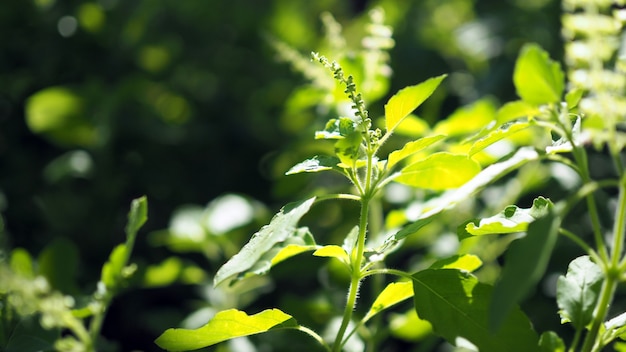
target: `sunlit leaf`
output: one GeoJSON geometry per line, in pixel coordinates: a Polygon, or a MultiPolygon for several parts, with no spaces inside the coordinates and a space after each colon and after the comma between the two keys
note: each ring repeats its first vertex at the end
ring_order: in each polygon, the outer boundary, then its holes
{"type": "Polygon", "coordinates": [[[274,248],[276,244],[284,241],[297,230],[296,226],[301,217],[306,214],[315,200],[315,198],[311,198],[306,201],[291,203],[282,208],[280,212],[276,214],[269,224],[260,229],[241,250],[220,268],[214,278],[214,285],[216,286],[223,282],[252,268],[264,254],[274,248]]]}
{"type": "Polygon", "coordinates": [[[457,345],[469,342],[482,352],[525,352],[538,350],[538,337],[529,320],[518,307],[510,311],[500,329],[494,333],[489,329],[488,318],[488,311],[489,303],[495,295],[491,286],[481,283],[472,275],[463,271],[452,269],[427,269],[413,275],[414,301],[418,316],[430,322],[435,333],[443,337],[452,344],[457,345]]]}
{"type": "Polygon", "coordinates": [[[496,112],[496,107],[494,102],[490,99],[481,99],[469,105],[457,109],[448,117],[435,125],[434,129],[434,133],[446,135],[450,137],[476,133],[495,120],[496,112]]]}
{"type": "Polygon", "coordinates": [[[471,156],[483,150],[493,144],[497,142],[531,126],[530,122],[524,121],[506,124],[495,130],[490,132],[485,136],[473,143],[470,149],[469,154],[471,156]]]}
{"type": "Polygon", "coordinates": [[[360,149],[362,138],[361,133],[358,132],[354,132],[342,139],[338,140],[335,144],[335,152],[337,156],[343,164],[351,166],[355,164],[360,154],[360,149]]]}
{"type": "Polygon", "coordinates": [[[342,117],[338,119],[332,119],[327,122],[323,131],[315,131],[315,139],[339,139],[344,138],[349,135],[355,131],[355,122],[351,119],[346,117],[342,117]]]}
{"type": "Polygon", "coordinates": [[[198,349],[213,345],[233,338],[247,336],[266,332],[277,329],[282,329],[297,328],[298,324],[291,316],[277,309],[269,309],[254,315],[249,316],[244,312],[234,309],[218,312],[206,325],[196,329],[168,329],[154,341],[158,346],[169,351],[185,351],[198,349]]]}
{"type": "Polygon", "coordinates": [[[601,268],[595,263],[590,260],[589,256],[582,256],[575,259],[569,264],[567,272],[565,276],[560,276],[557,282],[557,301],[562,323],[569,322],[577,329],[581,329],[590,323],[593,317],[593,311],[597,302],[603,278],[603,274],[601,268]]]}
{"type": "Polygon", "coordinates": [[[316,156],[312,158],[299,163],[288,170],[285,174],[288,175],[296,174],[305,172],[309,173],[330,170],[337,167],[337,165],[340,161],[337,157],[322,156],[316,156]]]}
{"type": "Polygon", "coordinates": [[[502,234],[520,232],[526,231],[529,224],[538,218],[547,214],[548,207],[552,206],[552,202],[544,197],[539,197],[534,200],[531,208],[520,208],[514,205],[507,206],[501,213],[491,217],[481,219],[478,221],[469,223],[465,226],[465,230],[472,235],[502,234]]]}
{"type": "Polygon", "coordinates": [[[143,225],[147,220],[147,214],[148,210],[147,199],[144,195],[142,197],[135,199],[131,202],[131,208],[128,215],[128,219],[126,229],[126,234],[130,237],[134,237],[138,231],[143,225]]]}
{"type": "Polygon", "coordinates": [[[432,334],[432,325],[427,321],[420,318],[414,309],[412,309],[402,314],[394,313],[390,313],[389,326],[390,334],[394,337],[406,341],[417,342],[432,334]]]}
{"type": "Polygon", "coordinates": [[[532,147],[525,147],[519,149],[514,155],[502,161],[491,165],[483,170],[469,181],[457,189],[448,191],[428,202],[424,206],[424,211],[411,221],[413,222],[390,236],[385,240],[385,244],[390,247],[398,241],[416,232],[422,227],[429,223],[431,217],[440,213],[445,210],[453,207],[460,202],[472,196],[487,185],[530,161],[538,159],[539,155],[532,147]]]}
{"type": "Polygon", "coordinates": [[[319,247],[314,245],[289,244],[281,249],[271,260],[271,265],[273,266],[287,259],[302,253],[315,250],[319,247]]]}
{"type": "Polygon", "coordinates": [[[480,172],[480,165],[476,162],[464,155],[460,155],[443,152],[439,152],[431,155],[402,169],[399,176],[395,178],[395,181],[411,186],[421,188],[436,190],[442,190],[459,187],[476,175],[480,172]]]}
{"type": "Polygon", "coordinates": [[[522,118],[527,117],[533,117],[539,114],[539,110],[537,106],[533,105],[521,100],[510,102],[503,105],[497,112],[496,117],[498,125],[502,125],[508,122],[522,118]]]}
{"type": "Polygon", "coordinates": [[[564,76],[559,63],[551,60],[548,54],[542,48],[535,44],[527,44],[522,49],[515,66],[513,78],[517,93],[520,98],[526,102],[536,105],[551,103],[556,103],[560,101],[564,88],[564,76]]]}
{"type": "Polygon", "coordinates": [[[402,149],[391,152],[388,157],[387,168],[390,169],[399,162],[405,158],[411,155],[421,151],[430,146],[445,138],[445,135],[435,135],[422,138],[415,141],[409,142],[404,145],[402,149]]]}
{"type": "Polygon", "coordinates": [[[555,332],[551,331],[547,331],[542,333],[539,341],[540,351],[543,352],[565,352],[566,349],[563,341],[555,332]]]}
{"type": "Polygon", "coordinates": [[[35,273],[33,265],[33,260],[29,252],[23,248],[16,248],[11,251],[10,260],[10,267],[12,271],[16,274],[21,276],[25,278],[35,278],[35,273]]]}
{"type": "Polygon", "coordinates": [[[313,254],[314,256],[323,257],[329,257],[338,259],[343,262],[347,264],[350,262],[348,254],[345,249],[339,246],[335,245],[326,245],[316,250],[313,254]]]}
{"type": "Polygon", "coordinates": [[[375,315],[388,308],[413,296],[413,285],[411,281],[402,281],[388,284],[378,296],[372,305],[370,309],[363,319],[367,321],[375,315]]]}
{"type": "Polygon", "coordinates": [[[128,249],[125,244],[118,244],[111,253],[107,262],[103,265],[101,273],[101,280],[105,285],[109,289],[117,287],[120,283],[121,278],[121,274],[126,263],[128,249]]]}
{"type": "Polygon", "coordinates": [[[431,78],[417,85],[407,87],[399,91],[394,96],[393,95],[385,106],[385,126],[387,133],[391,133],[407,116],[427,99],[435,90],[446,76],[445,74],[437,77],[431,78]]]}
{"type": "Polygon", "coordinates": [[[469,254],[464,254],[462,255],[457,255],[447,258],[439,260],[432,264],[428,269],[455,269],[464,270],[468,272],[472,272],[476,270],[482,266],[482,262],[479,257],[469,254]]]}
{"type": "Polygon", "coordinates": [[[497,329],[504,323],[507,316],[526,296],[530,290],[534,288],[545,272],[557,238],[560,220],[552,206],[548,206],[548,212],[529,224],[526,236],[516,240],[511,243],[505,255],[505,263],[501,275],[494,288],[494,296],[490,306],[490,328],[497,329]]]}

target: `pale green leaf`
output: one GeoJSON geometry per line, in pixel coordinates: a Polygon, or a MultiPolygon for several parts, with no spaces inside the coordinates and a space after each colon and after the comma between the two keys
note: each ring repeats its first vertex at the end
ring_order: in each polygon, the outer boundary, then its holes
{"type": "Polygon", "coordinates": [[[288,170],[285,174],[288,175],[296,174],[305,172],[310,173],[323,171],[327,170],[331,170],[337,167],[337,165],[340,161],[337,157],[322,156],[317,156],[306,160],[299,163],[288,170]]]}
{"type": "Polygon", "coordinates": [[[434,133],[446,135],[450,137],[455,136],[459,136],[476,133],[495,120],[496,112],[496,107],[492,99],[485,98],[468,105],[457,109],[448,117],[435,125],[434,129],[434,133]]]}
{"type": "Polygon", "coordinates": [[[411,281],[402,281],[388,284],[378,296],[372,305],[370,309],[363,319],[365,322],[380,312],[388,308],[413,296],[413,285],[411,281]]]}
{"type": "Polygon", "coordinates": [[[407,143],[399,150],[394,151],[389,154],[388,159],[387,168],[390,169],[405,158],[423,150],[428,147],[436,143],[445,138],[445,135],[432,135],[434,136],[429,136],[407,143]]]}
{"type": "Polygon", "coordinates": [[[354,132],[344,138],[337,141],[334,149],[337,156],[340,160],[342,164],[349,166],[355,165],[360,155],[360,148],[362,140],[361,132],[354,132]]]}
{"type": "Polygon", "coordinates": [[[344,138],[354,132],[356,128],[356,123],[351,119],[346,117],[342,117],[338,119],[332,119],[327,122],[323,131],[315,131],[315,139],[340,139],[344,138]]]}
{"type": "Polygon", "coordinates": [[[121,274],[123,269],[126,264],[127,253],[128,249],[125,244],[118,244],[111,253],[109,258],[107,262],[103,265],[101,273],[101,280],[105,285],[109,289],[113,288],[117,286],[121,283],[121,274]]]}
{"type": "Polygon", "coordinates": [[[459,187],[477,175],[480,171],[480,165],[476,162],[464,155],[460,155],[443,152],[439,152],[431,155],[402,169],[399,176],[395,178],[395,181],[411,186],[420,188],[436,190],[442,190],[459,187]]]}
{"type": "Polygon", "coordinates": [[[481,219],[477,222],[470,222],[465,226],[465,230],[472,235],[502,234],[519,232],[523,232],[527,230],[529,224],[548,212],[548,207],[552,206],[551,201],[543,197],[539,197],[534,200],[531,208],[520,208],[514,205],[507,206],[501,213],[491,217],[481,219]]]}
{"type": "Polygon", "coordinates": [[[528,103],[524,101],[519,100],[517,101],[509,102],[505,104],[498,110],[496,115],[497,123],[500,125],[504,124],[508,122],[522,118],[533,117],[539,114],[539,110],[537,106],[528,103]]]}
{"type": "Polygon", "coordinates": [[[565,352],[566,348],[563,341],[555,332],[551,331],[547,331],[542,333],[539,341],[541,352],[565,352]]]}
{"type": "Polygon", "coordinates": [[[463,341],[471,343],[482,352],[527,352],[538,351],[538,337],[529,320],[518,307],[507,313],[506,318],[500,329],[494,332],[489,329],[488,316],[489,302],[496,296],[491,286],[479,283],[477,279],[467,272],[453,269],[427,269],[413,275],[414,301],[418,316],[430,322],[435,333],[443,337],[452,344],[457,345],[463,341]]]}
{"type": "Polygon", "coordinates": [[[601,268],[595,263],[590,260],[589,256],[582,256],[575,259],[569,264],[567,272],[565,276],[560,276],[557,282],[557,301],[562,323],[569,322],[577,329],[583,328],[589,324],[593,317],[593,311],[597,302],[603,278],[603,274],[601,268]]]}
{"type": "Polygon", "coordinates": [[[393,96],[390,99],[385,106],[385,126],[387,133],[392,133],[395,128],[414,110],[426,100],[435,90],[446,76],[445,74],[437,77],[431,78],[417,85],[407,87],[399,91],[393,96]]]}
{"type": "Polygon", "coordinates": [[[287,259],[302,253],[315,250],[319,247],[315,245],[289,244],[281,249],[271,260],[271,267],[287,259]]]}
{"type": "Polygon", "coordinates": [[[429,322],[418,317],[414,309],[411,309],[403,313],[391,313],[389,319],[389,326],[390,334],[394,337],[406,341],[417,342],[422,340],[432,334],[432,326],[429,322]]]}
{"type": "Polygon", "coordinates": [[[469,154],[471,156],[481,151],[497,142],[514,134],[531,126],[530,122],[524,121],[518,121],[520,122],[508,123],[495,130],[490,132],[485,136],[473,143],[470,149],[469,154]]]}
{"type": "Polygon", "coordinates": [[[345,249],[339,246],[335,245],[326,245],[316,250],[313,254],[314,256],[336,258],[344,263],[349,264],[350,260],[349,261],[349,256],[345,249]]]}
{"type": "Polygon", "coordinates": [[[126,234],[132,241],[138,231],[143,225],[147,220],[148,207],[146,195],[142,197],[135,199],[131,202],[131,208],[128,215],[128,220],[126,228],[126,234]]]}
{"type": "Polygon", "coordinates": [[[412,223],[388,237],[385,241],[385,246],[392,248],[396,242],[416,232],[431,221],[430,218],[440,213],[445,210],[453,207],[460,202],[467,199],[483,188],[487,185],[530,161],[538,159],[539,155],[534,148],[528,147],[524,147],[519,149],[514,155],[502,161],[491,165],[483,170],[473,178],[462,186],[457,189],[448,191],[426,203],[423,208],[423,212],[414,219],[412,223]]]}
{"type": "Polygon", "coordinates": [[[472,272],[476,270],[482,266],[482,262],[478,256],[470,254],[464,254],[462,255],[457,255],[447,258],[439,260],[432,264],[429,268],[432,269],[455,269],[464,270],[468,272],[472,272]]]}
{"type": "Polygon", "coordinates": [[[25,278],[34,279],[35,277],[35,273],[33,265],[33,260],[29,252],[23,248],[16,248],[11,251],[10,260],[10,267],[12,271],[16,274],[21,276],[25,278]]]}
{"type": "Polygon", "coordinates": [[[542,48],[535,44],[527,44],[522,49],[515,66],[513,80],[518,96],[525,102],[535,105],[540,105],[550,103],[556,103],[560,101],[564,90],[564,76],[559,63],[551,60],[548,54],[542,48]]]}
{"type": "Polygon", "coordinates": [[[289,315],[277,309],[271,309],[265,310],[257,314],[249,316],[244,312],[234,309],[218,312],[206,325],[196,329],[168,329],[154,341],[158,346],[169,351],[185,351],[199,349],[238,337],[247,336],[266,332],[276,329],[294,329],[298,327],[297,322],[289,315]]]}
{"type": "Polygon", "coordinates": [[[513,310],[537,284],[544,274],[557,239],[560,220],[552,206],[548,206],[548,212],[529,224],[526,236],[512,242],[505,255],[505,264],[499,279],[496,283],[494,289],[494,296],[491,302],[489,314],[490,318],[490,327],[497,330],[504,322],[509,312],[513,310]]]}
{"type": "Polygon", "coordinates": [[[276,214],[269,224],[260,229],[241,250],[220,268],[214,278],[214,285],[216,286],[234,276],[244,273],[250,269],[263,257],[265,253],[273,249],[279,243],[283,242],[297,231],[296,226],[298,222],[308,211],[316,198],[310,198],[308,200],[289,204],[282,208],[280,212],[276,214]]]}

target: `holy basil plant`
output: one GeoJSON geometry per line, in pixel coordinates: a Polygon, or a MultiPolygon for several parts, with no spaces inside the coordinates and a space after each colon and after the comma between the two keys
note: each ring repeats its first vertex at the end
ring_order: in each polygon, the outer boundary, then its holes
{"type": "MultiPolygon", "coordinates": [[[[606,321],[617,284],[626,278],[626,259],[622,250],[626,225],[626,176],[620,155],[626,114],[616,114],[599,123],[600,103],[612,101],[620,107],[626,100],[623,96],[626,80],[619,64],[614,71],[604,69],[608,80],[615,71],[623,76],[610,84],[600,80],[594,85],[567,88],[562,67],[535,43],[522,47],[514,69],[513,80],[519,99],[496,108],[485,99],[460,109],[431,127],[413,113],[445,82],[446,74],[400,90],[386,102],[382,118],[372,118],[353,76],[346,74],[341,65],[315,53],[312,59],[328,69],[351,103],[350,113],[332,118],[313,137],[332,146],[326,154],[314,155],[289,169],[286,175],[329,172],[344,176],[349,193],[316,194],[284,206],[269,223],[256,232],[245,246],[219,269],[213,279],[214,286],[228,286],[268,272],[279,263],[304,253],[333,259],[348,272],[348,284],[343,313],[329,333],[322,334],[298,323],[294,317],[274,307],[249,314],[234,308],[218,312],[205,325],[195,329],[168,329],[155,341],[160,347],[173,351],[198,349],[235,338],[286,329],[298,330],[311,337],[311,343],[329,351],[354,350],[353,338],[376,349],[372,333],[381,322],[379,313],[403,303],[412,302],[411,326],[439,336],[456,347],[482,351],[598,351],[624,336],[626,325],[624,314],[606,321]],[[471,245],[460,247],[460,253],[406,270],[385,267],[386,260],[407,241],[450,210],[456,208],[506,180],[522,181],[525,165],[557,164],[570,169],[579,185],[570,194],[557,202],[538,195],[527,206],[505,205],[464,222],[458,218],[458,240],[462,243],[497,238],[504,238],[503,264],[496,279],[483,283],[475,273],[484,264],[471,245]],[[532,293],[545,275],[560,234],[580,247],[586,255],[574,259],[556,282],[556,298],[562,323],[571,325],[575,332],[572,340],[566,342],[553,331],[538,331],[519,305],[532,293]],[[309,228],[299,223],[320,202],[356,202],[359,206],[359,219],[350,225],[342,244],[320,244],[309,228]],[[374,223],[385,188],[400,184],[406,190],[416,190],[426,195],[383,227],[374,223]],[[603,180],[592,180],[587,152],[591,144],[607,149],[615,165],[615,177],[603,180]],[[383,275],[396,278],[381,286],[364,314],[354,313],[364,279],[383,275]],[[582,201],[589,217],[595,246],[587,245],[585,235],[566,228],[565,220],[582,201]],[[595,194],[609,187],[616,195],[612,230],[601,224],[595,194]],[[395,132],[408,120],[427,127],[411,140],[395,132]]],[[[584,19],[598,21],[598,15],[618,26],[605,7],[588,19],[583,1],[565,1],[567,12],[563,19],[573,27],[572,41],[584,30],[577,27],[584,19]]],[[[570,79],[596,67],[580,60],[571,61],[570,79]]],[[[608,55],[596,60],[610,60],[608,55]]]]}

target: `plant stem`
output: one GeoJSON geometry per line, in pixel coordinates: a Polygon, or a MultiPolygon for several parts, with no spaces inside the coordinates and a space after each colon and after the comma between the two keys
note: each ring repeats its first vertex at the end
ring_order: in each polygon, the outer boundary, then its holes
{"type": "Polygon", "coordinates": [[[307,334],[317,341],[318,343],[324,347],[326,351],[331,351],[330,347],[326,344],[322,337],[319,335],[314,331],[309,328],[300,325],[300,326],[297,327],[297,330],[301,331],[307,334]]]}
{"type": "Polygon", "coordinates": [[[358,238],[356,247],[351,254],[351,261],[352,265],[351,272],[351,280],[342,322],[333,345],[333,352],[339,352],[343,344],[343,337],[351,320],[353,311],[355,306],[361,279],[362,279],[361,267],[363,258],[364,246],[367,230],[369,206],[370,198],[363,195],[361,201],[361,207],[358,238]]]}

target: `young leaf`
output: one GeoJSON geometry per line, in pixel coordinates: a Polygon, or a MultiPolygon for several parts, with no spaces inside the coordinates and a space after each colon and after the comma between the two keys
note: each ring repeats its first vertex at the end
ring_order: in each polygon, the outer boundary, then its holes
{"type": "Polygon", "coordinates": [[[470,149],[469,154],[471,156],[483,150],[489,146],[499,141],[531,126],[530,122],[524,121],[517,122],[511,123],[506,124],[495,130],[490,132],[485,136],[473,143],[470,149]]]}
{"type": "Polygon", "coordinates": [[[455,136],[460,136],[475,133],[483,129],[495,120],[496,112],[496,107],[493,100],[488,98],[479,100],[469,105],[457,109],[447,118],[437,123],[434,129],[434,133],[444,134],[450,137],[455,136]]]}
{"type": "Polygon", "coordinates": [[[345,249],[339,246],[335,245],[326,245],[316,250],[313,254],[314,256],[335,258],[339,260],[348,265],[350,264],[349,255],[345,249]]]}
{"type": "Polygon", "coordinates": [[[372,305],[370,309],[363,319],[365,322],[380,312],[388,308],[413,296],[413,285],[411,281],[401,281],[388,284],[378,296],[372,305]]]}
{"type": "Polygon", "coordinates": [[[528,293],[542,277],[546,269],[558,235],[560,220],[552,206],[548,206],[547,213],[529,224],[526,236],[516,240],[510,245],[505,255],[505,263],[499,280],[494,286],[494,296],[490,306],[490,327],[497,330],[505,320],[508,314],[528,293]]]}
{"type": "Polygon", "coordinates": [[[464,155],[458,155],[445,152],[439,152],[431,155],[402,169],[399,176],[395,178],[395,181],[415,187],[436,190],[442,190],[459,187],[476,175],[480,172],[480,165],[476,162],[464,155]]]}
{"type": "Polygon", "coordinates": [[[219,269],[214,278],[214,285],[216,286],[225,281],[252,268],[264,254],[274,248],[276,244],[284,241],[292,234],[297,231],[296,226],[301,217],[306,214],[315,200],[314,197],[305,201],[288,204],[282,208],[280,212],[276,214],[269,224],[260,229],[243,248],[219,269]]]}
{"type": "Polygon", "coordinates": [[[452,269],[427,269],[413,275],[413,281],[415,308],[419,316],[432,324],[434,332],[453,344],[457,344],[461,341],[467,341],[473,345],[482,352],[526,352],[538,350],[538,338],[528,319],[518,307],[508,313],[502,328],[495,333],[490,330],[488,324],[488,306],[494,295],[492,287],[481,283],[472,275],[463,271],[452,269]]]}
{"type": "Polygon", "coordinates": [[[319,247],[315,245],[290,244],[280,249],[278,253],[272,258],[270,262],[271,266],[273,266],[287,259],[302,253],[315,250],[319,247]]]}
{"type": "Polygon", "coordinates": [[[569,264],[566,276],[560,276],[557,282],[557,301],[562,323],[571,322],[576,329],[582,329],[591,322],[593,311],[596,305],[603,278],[603,273],[599,266],[590,260],[589,256],[582,256],[575,259],[569,264]]]}
{"type": "Polygon", "coordinates": [[[297,321],[289,315],[277,309],[269,309],[254,315],[249,316],[244,312],[234,309],[218,312],[207,324],[197,329],[168,329],[154,341],[158,346],[169,351],[182,351],[195,350],[216,344],[233,338],[247,336],[267,332],[271,330],[294,328],[298,327],[297,321]]]}
{"type": "Polygon", "coordinates": [[[341,163],[349,167],[355,164],[359,157],[359,150],[362,139],[360,132],[354,132],[342,139],[338,140],[335,144],[335,152],[341,163]]]}
{"type": "Polygon", "coordinates": [[[455,269],[464,270],[468,272],[472,272],[482,266],[482,262],[479,257],[469,254],[462,255],[457,255],[447,258],[439,260],[432,264],[428,269],[455,269]]]}
{"type": "Polygon", "coordinates": [[[356,128],[355,123],[352,119],[346,117],[342,117],[338,119],[332,119],[327,122],[323,131],[315,131],[315,139],[340,139],[344,138],[354,132],[356,128]]]}
{"type": "Polygon", "coordinates": [[[492,217],[484,218],[477,222],[469,222],[465,227],[465,231],[473,236],[492,234],[502,234],[520,232],[526,231],[530,223],[547,213],[548,207],[552,206],[552,202],[546,198],[538,197],[533,202],[533,207],[525,209],[513,205],[507,206],[502,212],[492,217]]]}
{"type": "Polygon", "coordinates": [[[416,218],[413,222],[396,233],[388,237],[385,241],[385,247],[392,247],[394,243],[412,234],[430,222],[430,218],[468,198],[487,185],[528,162],[539,158],[539,154],[531,147],[525,147],[519,149],[514,155],[507,159],[491,165],[483,170],[477,175],[458,189],[445,192],[440,196],[426,203],[424,207],[425,211],[416,218]]]}
{"type": "Polygon", "coordinates": [[[555,332],[551,331],[546,331],[541,335],[539,343],[541,352],[565,352],[565,345],[563,341],[555,332]]]}
{"type": "Polygon", "coordinates": [[[387,168],[390,169],[399,162],[405,158],[417,153],[445,138],[445,135],[435,135],[422,138],[415,141],[409,142],[404,145],[402,149],[394,151],[389,154],[388,159],[387,168]]]}
{"type": "Polygon", "coordinates": [[[128,249],[125,244],[118,244],[111,253],[108,261],[103,265],[101,273],[101,277],[100,281],[105,284],[106,287],[110,289],[114,288],[120,284],[121,276],[122,271],[126,264],[126,261],[128,249]]]}
{"type": "Polygon", "coordinates": [[[498,111],[496,115],[496,118],[498,125],[502,125],[508,122],[522,118],[535,116],[539,114],[539,110],[537,106],[533,105],[521,100],[510,102],[503,105],[498,111]]]}
{"type": "Polygon", "coordinates": [[[564,76],[559,63],[551,60],[548,54],[536,44],[527,44],[522,49],[515,66],[513,80],[518,95],[524,101],[534,105],[540,105],[550,103],[556,103],[560,101],[564,88],[564,76]]]}
{"type": "Polygon", "coordinates": [[[289,175],[296,174],[305,172],[310,173],[323,171],[327,170],[331,170],[336,167],[340,161],[337,157],[321,156],[316,156],[301,162],[294,166],[284,174],[289,175]]]}
{"type": "Polygon", "coordinates": [[[147,205],[147,199],[145,195],[141,197],[133,200],[131,204],[131,208],[128,215],[128,220],[126,228],[126,233],[128,238],[133,239],[139,230],[147,220],[147,214],[148,210],[147,205]]]}
{"type": "Polygon", "coordinates": [[[446,76],[445,74],[437,77],[431,78],[417,85],[407,87],[399,91],[394,96],[393,95],[385,106],[385,127],[387,131],[386,133],[392,133],[395,128],[414,110],[426,100],[435,90],[446,76]]]}

